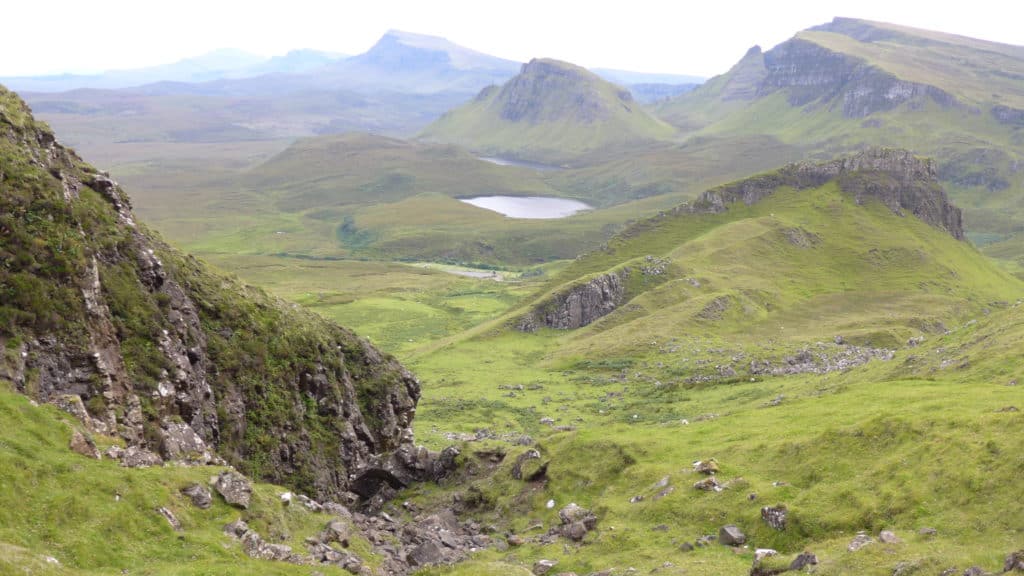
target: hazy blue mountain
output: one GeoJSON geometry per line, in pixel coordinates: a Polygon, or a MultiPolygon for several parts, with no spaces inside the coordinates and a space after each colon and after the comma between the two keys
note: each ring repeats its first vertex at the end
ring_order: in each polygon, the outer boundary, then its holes
{"type": "Polygon", "coordinates": [[[702,83],[707,79],[699,76],[672,74],[637,72],[623,70],[602,68],[592,68],[591,71],[609,81],[621,85],[650,84],[690,85],[702,83]]]}
{"type": "Polygon", "coordinates": [[[235,49],[218,49],[199,56],[184,59],[173,63],[141,68],[121,70],[111,70],[89,75],[65,74],[45,76],[26,76],[0,79],[2,83],[14,90],[38,92],[59,92],[83,88],[114,89],[136,86],[163,81],[190,82],[202,82],[223,78],[257,74],[261,72],[244,72],[267,62],[267,58],[235,49]]]}
{"type": "Polygon", "coordinates": [[[371,49],[362,54],[333,63],[317,71],[317,83],[338,85],[353,89],[385,90],[418,93],[432,93],[444,91],[475,93],[487,85],[501,83],[518,73],[520,63],[495,57],[460,46],[443,38],[393,30],[386,33],[371,49]]]}

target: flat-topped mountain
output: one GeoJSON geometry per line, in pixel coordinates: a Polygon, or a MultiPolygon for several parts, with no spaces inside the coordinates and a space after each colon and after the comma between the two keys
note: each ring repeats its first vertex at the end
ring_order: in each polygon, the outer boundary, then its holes
{"type": "Polygon", "coordinates": [[[575,65],[551,59],[535,59],[522,66],[519,74],[501,86],[493,86],[483,89],[472,102],[445,115],[422,133],[424,139],[456,143],[478,151],[551,163],[565,161],[581,153],[598,149],[666,138],[672,135],[673,129],[656,118],[634,101],[629,91],[603,80],[595,74],[575,65]]]}

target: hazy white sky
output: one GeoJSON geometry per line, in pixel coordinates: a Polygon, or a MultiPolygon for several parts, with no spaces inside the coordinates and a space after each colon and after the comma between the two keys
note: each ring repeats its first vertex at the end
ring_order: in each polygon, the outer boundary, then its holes
{"type": "Polygon", "coordinates": [[[226,46],[266,55],[280,54],[294,48],[312,48],[355,54],[365,51],[389,28],[443,36],[461,45],[521,62],[533,57],[553,57],[586,66],[711,76],[725,71],[754,43],[768,49],[802,29],[842,16],[879,20],[1015,44],[1024,44],[1024,28],[1011,0],[973,0],[966,2],[879,0],[794,0],[612,1],[508,0],[500,3],[481,0],[371,0],[351,1],[179,0],[158,2],[141,0],[9,0],[3,6],[3,31],[0,35],[0,76],[89,71],[166,63],[226,46]]]}

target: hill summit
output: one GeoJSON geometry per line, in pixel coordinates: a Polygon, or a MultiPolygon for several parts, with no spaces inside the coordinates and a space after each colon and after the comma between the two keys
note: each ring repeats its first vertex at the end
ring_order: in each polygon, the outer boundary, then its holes
{"type": "Polygon", "coordinates": [[[520,73],[501,86],[488,86],[470,103],[447,114],[425,130],[423,136],[428,139],[460,144],[478,151],[546,162],[562,162],[584,152],[632,142],[660,139],[672,135],[673,129],[646,112],[632,97],[629,91],[608,82],[593,73],[575,65],[552,59],[535,59],[523,65],[520,73]]]}

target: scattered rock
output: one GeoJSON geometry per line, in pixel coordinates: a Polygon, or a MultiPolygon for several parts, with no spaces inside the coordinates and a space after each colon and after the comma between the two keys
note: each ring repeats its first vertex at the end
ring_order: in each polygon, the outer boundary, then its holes
{"type": "Polygon", "coordinates": [[[324,543],[337,543],[346,548],[348,547],[351,534],[351,530],[348,524],[335,520],[327,523],[319,536],[320,541],[324,543]]]}
{"type": "Polygon", "coordinates": [[[1005,560],[1003,570],[1005,572],[1024,572],[1024,549],[1010,553],[1005,560]]]}
{"type": "Polygon", "coordinates": [[[789,570],[796,571],[802,570],[808,566],[814,566],[818,564],[818,559],[816,555],[810,552],[804,551],[795,558],[789,566],[789,570]]]}
{"type": "Polygon", "coordinates": [[[893,569],[892,576],[909,576],[916,573],[920,568],[921,566],[919,562],[905,561],[901,561],[896,564],[893,569]]]}
{"type": "Polygon", "coordinates": [[[541,576],[548,573],[552,568],[557,565],[557,561],[553,560],[541,559],[534,564],[532,569],[532,573],[537,576],[541,576]]]}
{"type": "Polygon", "coordinates": [[[891,544],[898,544],[902,542],[902,540],[898,538],[894,532],[887,530],[882,530],[879,534],[878,538],[882,543],[891,544]]]}
{"type": "Polygon", "coordinates": [[[103,454],[109,459],[116,460],[120,460],[123,458],[125,451],[121,446],[115,445],[111,445],[103,454]]]}
{"type": "Polygon", "coordinates": [[[696,547],[704,547],[709,545],[713,542],[717,540],[717,536],[713,535],[703,535],[695,541],[696,547]]]}
{"type": "Polygon", "coordinates": [[[207,488],[197,483],[188,486],[180,491],[190,498],[193,505],[201,509],[209,509],[212,504],[212,494],[207,488]]]}
{"type": "Polygon", "coordinates": [[[713,475],[709,477],[694,483],[693,487],[699,490],[721,492],[723,489],[719,482],[713,475]]]}
{"type": "Polygon", "coordinates": [[[213,458],[204,441],[188,424],[172,421],[165,421],[160,430],[160,451],[163,458],[167,460],[182,461],[199,464],[209,464],[213,458]]]}
{"type": "Polygon", "coordinates": [[[758,563],[767,558],[773,556],[775,556],[779,553],[773,549],[759,549],[761,548],[755,550],[754,562],[758,563]]]}
{"type": "Polygon", "coordinates": [[[252,486],[248,479],[236,471],[230,470],[223,472],[215,478],[213,485],[217,492],[224,498],[227,503],[246,509],[249,507],[252,491],[252,486]]]}
{"type": "Polygon", "coordinates": [[[783,505],[778,505],[774,507],[762,507],[761,512],[761,517],[768,526],[779,531],[785,530],[788,513],[787,508],[783,505]]]}
{"type": "Polygon", "coordinates": [[[1002,413],[1019,412],[1019,408],[1011,405],[1012,406],[1005,406],[995,411],[998,413],[1002,413]]]}
{"type": "Polygon", "coordinates": [[[936,536],[938,532],[935,528],[929,527],[923,527],[917,531],[920,536],[930,537],[936,536]]]}
{"type": "Polygon", "coordinates": [[[700,473],[708,475],[715,475],[719,470],[716,460],[712,458],[712,459],[697,461],[693,463],[693,467],[694,471],[700,473]]]}
{"type": "Polygon", "coordinates": [[[864,532],[859,532],[857,534],[847,547],[847,550],[851,552],[855,552],[868,545],[873,543],[875,541],[864,532]]]}
{"type": "Polygon", "coordinates": [[[684,542],[679,548],[681,552],[689,552],[694,550],[694,546],[692,543],[688,542],[684,542]]]}
{"type": "Polygon", "coordinates": [[[523,545],[527,542],[520,536],[515,534],[507,535],[507,542],[510,547],[518,547],[523,545]]]}
{"type": "Polygon", "coordinates": [[[976,566],[972,566],[964,571],[962,576],[987,576],[985,570],[980,567],[976,566]]]}
{"type": "Polygon", "coordinates": [[[545,417],[540,419],[539,423],[542,424],[547,425],[551,425],[553,426],[555,422],[553,418],[547,417],[545,417]]]}
{"type": "Polygon", "coordinates": [[[441,544],[432,540],[429,540],[409,551],[407,558],[410,565],[416,567],[437,564],[444,560],[444,551],[441,544]]]}
{"type": "Polygon", "coordinates": [[[132,468],[143,468],[153,466],[162,466],[163,460],[156,454],[144,448],[136,446],[131,446],[125,450],[121,460],[121,466],[132,468]]]}
{"type": "Polygon", "coordinates": [[[561,535],[577,542],[582,541],[588,532],[596,528],[597,518],[590,510],[581,507],[571,502],[570,504],[561,509],[558,514],[562,525],[557,529],[561,535]]]}
{"type": "Polygon", "coordinates": [[[70,449],[74,452],[89,458],[100,459],[101,455],[92,438],[75,429],[71,437],[69,445],[70,449]]]}
{"type": "Polygon", "coordinates": [[[779,406],[785,400],[785,396],[781,394],[771,400],[762,405],[765,407],[772,407],[779,406]]]}
{"type": "Polygon", "coordinates": [[[719,530],[718,539],[721,544],[729,546],[738,546],[743,545],[746,541],[746,535],[735,525],[726,525],[719,530]]]}
{"type": "Polygon", "coordinates": [[[291,504],[294,495],[290,492],[285,492],[280,495],[280,500],[283,505],[287,506],[291,504]]]}
{"type": "Polygon", "coordinates": [[[165,507],[159,507],[157,510],[168,522],[175,531],[182,531],[183,529],[181,523],[169,509],[165,507]]]}

